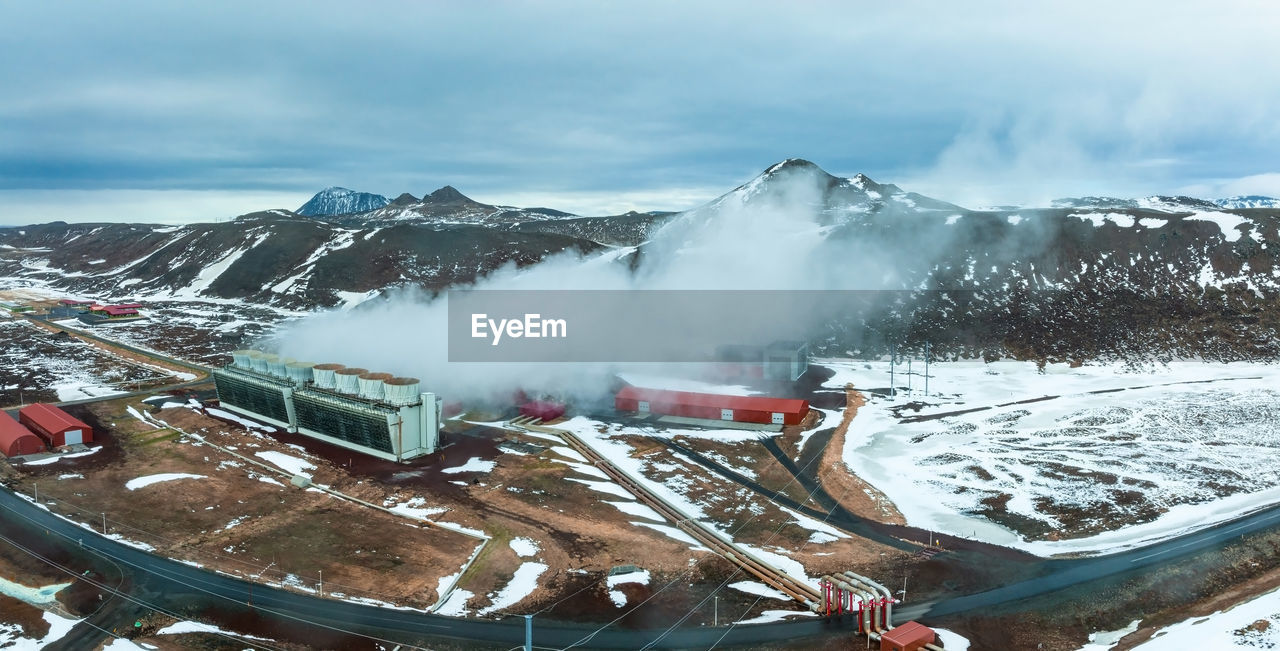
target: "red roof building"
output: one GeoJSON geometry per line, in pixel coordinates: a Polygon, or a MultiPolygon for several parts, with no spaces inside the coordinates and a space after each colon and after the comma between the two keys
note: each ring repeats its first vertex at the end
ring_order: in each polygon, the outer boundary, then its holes
{"type": "Polygon", "coordinates": [[[126,316],[137,315],[138,313],[137,309],[114,305],[103,307],[101,311],[105,312],[109,317],[126,316]]]}
{"type": "Polygon", "coordinates": [[[92,442],[93,438],[92,428],[59,408],[52,405],[38,403],[19,409],[19,421],[41,438],[50,446],[54,448],[69,445],[92,442]]]}
{"type": "Polygon", "coordinates": [[[559,418],[564,415],[566,408],[564,404],[550,401],[532,401],[521,405],[518,412],[523,416],[539,419],[546,422],[559,418]]]}
{"type": "Polygon", "coordinates": [[[936,644],[937,638],[933,630],[914,621],[911,621],[880,634],[881,651],[917,651],[927,644],[936,644]]]}
{"type": "Polygon", "coordinates": [[[810,408],[806,400],[750,396],[735,396],[642,388],[628,385],[615,395],[615,406],[617,410],[705,419],[768,424],[798,425],[807,415],[810,408]]]}
{"type": "Polygon", "coordinates": [[[6,457],[12,457],[38,453],[46,450],[46,446],[42,440],[6,413],[0,410],[0,453],[6,457]]]}

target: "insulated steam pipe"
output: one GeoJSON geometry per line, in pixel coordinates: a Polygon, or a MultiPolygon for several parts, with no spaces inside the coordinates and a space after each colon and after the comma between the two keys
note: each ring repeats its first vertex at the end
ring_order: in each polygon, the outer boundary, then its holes
{"type": "Polygon", "coordinates": [[[873,625],[867,629],[878,633],[883,630],[881,625],[882,619],[881,599],[879,593],[865,580],[849,572],[842,573],[843,578],[857,586],[866,597],[870,606],[871,616],[873,625]]]}
{"type": "MultiPolygon", "coordinates": [[[[850,599],[850,609],[852,612],[852,599],[855,595],[858,597],[860,604],[867,604],[874,603],[874,594],[862,587],[837,578],[836,581],[838,585],[848,591],[850,599]]],[[[868,612],[865,608],[859,607],[858,617],[860,624],[860,630],[864,632],[872,630],[868,612]]]]}
{"type": "Polygon", "coordinates": [[[847,577],[858,581],[866,585],[874,590],[884,597],[885,610],[884,621],[885,628],[893,628],[892,611],[892,605],[894,601],[892,593],[884,586],[866,577],[847,571],[842,573],[847,577]]]}

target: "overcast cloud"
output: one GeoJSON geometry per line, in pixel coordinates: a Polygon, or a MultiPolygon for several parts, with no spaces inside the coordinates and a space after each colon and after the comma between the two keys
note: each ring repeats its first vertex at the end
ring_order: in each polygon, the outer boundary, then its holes
{"type": "Polygon", "coordinates": [[[1280,59],[1273,46],[1280,4],[1256,2],[1023,3],[734,3],[216,2],[49,2],[0,5],[0,224],[56,219],[207,220],[270,207],[295,208],[321,187],[336,185],[388,195],[423,194],[447,183],[485,202],[550,206],[584,214],[687,208],[735,186],[784,157],[807,157],[837,175],[857,173],[970,206],[1043,201],[1065,195],[1193,192],[1203,196],[1280,191],[1280,59]]]}

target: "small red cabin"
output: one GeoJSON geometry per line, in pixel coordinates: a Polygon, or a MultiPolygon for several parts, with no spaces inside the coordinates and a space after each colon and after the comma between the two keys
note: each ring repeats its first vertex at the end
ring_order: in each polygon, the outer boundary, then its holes
{"type": "Polygon", "coordinates": [[[58,447],[92,442],[93,438],[92,428],[56,406],[38,403],[19,409],[19,421],[52,447],[58,447]]]}
{"type": "Polygon", "coordinates": [[[936,644],[937,636],[933,630],[914,621],[911,621],[880,634],[881,651],[917,651],[927,644],[936,644]]]}
{"type": "Polygon", "coordinates": [[[705,419],[766,424],[799,425],[810,410],[807,400],[788,399],[753,396],[735,396],[642,388],[627,385],[615,395],[615,406],[617,410],[705,419]]]}
{"type": "Polygon", "coordinates": [[[12,457],[38,453],[46,450],[46,446],[42,440],[6,413],[0,410],[0,453],[6,457],[12,457]]]}

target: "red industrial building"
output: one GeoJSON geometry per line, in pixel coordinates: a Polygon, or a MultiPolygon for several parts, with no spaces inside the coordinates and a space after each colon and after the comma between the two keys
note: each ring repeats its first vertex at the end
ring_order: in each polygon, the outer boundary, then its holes
{"type": "Polygon", "coordinates": [[[566,410],[565,405],[561,403],[548,401],[537,400],[522,404],[519,408],[519,413],[523,416],[540,419],[545,422],[549,422],[563,416],[566,410]]]}
{"type": "Polygon", "coordinates": [[[735,396],[642,388],[627,385],[615,395],[615,406],[616,410],[715,420],[768,424],[798,425],[808,415],[810,408],[806,400],[750,396],[735,396]]]}
{"type": "Polygon", "coordinates": [[[46,450],[46,446],[42,440],[6,413],[0,410],[0,453],[6,457],[12,457],[38,453],[46,450]]]}
{"type": "Polygon", "coordinates": [[[917,651],[927,644],[936,644],[937,636],[933,630],[914,621],[910,621],[881,634],[880,643],[880,651],[917,651]]]}
{"type": "Polygon", "coordinates": [[[91,427],[62,410],[52,405],[37,403],[20,409],[19,414],[20,422],[43,439],[49,446],[54,448],[69,445],[93,442],[93,433],[91,427]]]}
{"type": "Polygon", "coordinates": [[[131,316],[135,316],[139,314],[137,309],[133,307],[128,307],[116,305],[109,305],[107,306],[95,306],[96,309],[92,309],[91,312],[102,314],[110,318],[115,318],[131,316]]]}

